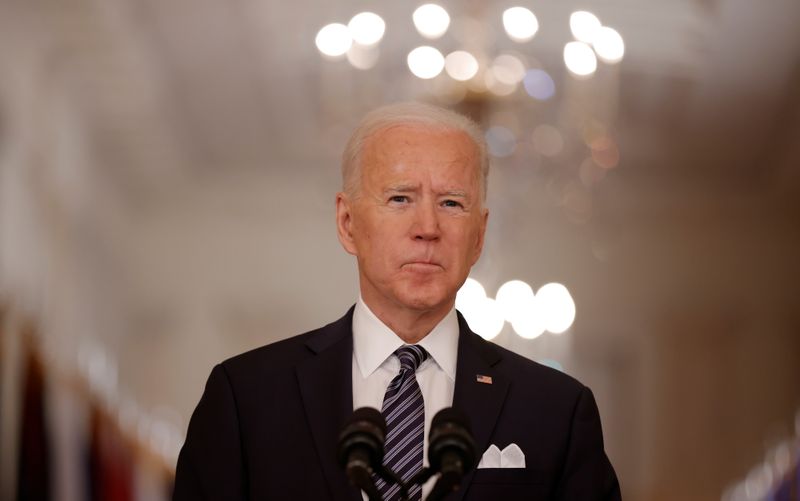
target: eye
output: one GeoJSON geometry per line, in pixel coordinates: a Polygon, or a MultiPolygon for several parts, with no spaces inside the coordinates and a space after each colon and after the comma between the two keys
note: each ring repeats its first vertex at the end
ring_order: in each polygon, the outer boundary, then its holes
{"type": "Polygon", "coordinates": [[[404,195],[394,195],[389,198],[389,202],[392,203],[405,203],[409,201],[408,197],[404,195]]]}
{"type": "Polygon", "coordinates": [[[446,200],[441,203],[445,207],[453,207],[451,208],[463,207],[463,204],[458,201],[454,200],[446,200]]]}

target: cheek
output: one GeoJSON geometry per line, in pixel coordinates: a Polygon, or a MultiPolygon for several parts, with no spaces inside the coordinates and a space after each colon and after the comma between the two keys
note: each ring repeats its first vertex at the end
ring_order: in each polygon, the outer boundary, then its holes
{"type": "Polygon", "coordinates": [[[398,252],[398,246],[394,244],[389,233],[384,231],[379,227],[373,227],[370,231],[362,233],[360,240],[360,244],[361,256],[374,267],[389,268],[396,260],[396,256],[398,252]]]}
{"type": "Polygon", "coordinates": [[[470,264],[475,260],[477,254],[480,250],[479,242],[480,240],[480,229],[474,225],[470,224],[460,229],[454,237],[458,244],[453,246],[459,249],[465,260],[470,264]]]}

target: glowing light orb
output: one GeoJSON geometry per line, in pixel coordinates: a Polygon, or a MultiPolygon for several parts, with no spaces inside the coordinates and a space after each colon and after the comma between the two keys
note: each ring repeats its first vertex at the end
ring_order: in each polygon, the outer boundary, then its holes
{"type": "Polygon", "coordinates": [[[586,11],[576,11],[571,14],[569,23],[571,31],[576,40],[589,44],[593,43],[598,32],[602,26],[600,21],[593,13],[586,11]]]}
{"type": "Polygon", "coordinates": [[[431,39],[435,39],[441,37],[448,29],[450,22],[450,16],[444,8],[436,4],[431,3],[422,5],[415,10],[412,15],[412,19],[415,26],[419,33],[424,37],[431,39]]]}
{"type": "Polygon", "coordinates": [[[361,12],[353,17],[348,24],[348,29],[351,37],[356,43],[367,46],[375,44],[381,40],[384,34],[386,25],[383,19],[377,14],[370,12],[361,12]]]}
{"type": "Polygon", "coordinates": [[[579,77],[587,77],[593,74],[597,68],[597,62],[595,54],[590,46],[583,42],[574,41],[566,44],[564,51],[564,60],[567,67],[570,72],[579,77]]]}
{"type": "Polygon", "coordinates": [[[479,67],[477,59],[469,52],[459,50],[451,53],[445,58],[445,69],[450,77],[458,81],[467,81],[471,79],[477,74],[479,67]]]}
{"type": "Polygon", "coordinates": [[[608,27],[602,27],[596,35],[593,41],[593,46],[599,58],[605,62],[610,63],[616,63],[622,60],[625,52],[625,45],[621,35],[615,29],[608,27]]]}
{"type": "Polygon", "coordinates": [[[423,79],[430,79],[435,77],[440,74],[444,67],[445,63],[443,55],[435,48],[428,46],[422,46],[414,49],[408,54],[407,63],[410,70],[416,77],[423,79]]]}
{"type": "Polygon", "coordinates": [[[550,99],[555,93],[555,83],[547,72],[541,69],[532,69],[527,71],[523,79],[523,85],[527,94],[536,99],[542,101],[550,99]]]}
{"type": "Polygon", "coordinates": [[[502,17],[504,28],[508,36],[513,40],[517,42],[525,42],[533,38],[538,30],[539,26],[538,21],[534,13],[528,9],[523,7],[512,7],[504,11],[502,17]]]}
{"type": "Polygon", "coordinates": [[[567,288],[562,284],[553,282],[542,286],[536,293],[536,298],[537,306],[543,318],[543,324],[546,330],[555,334],[560,334],[570,328],[574,321],[576,313],[576,309],[574,301],[567,288]]]}
{"type": "Polygon", "coordinates": [[[315,39],[316,46],[321,53],[330,57],[339,57],[344,55],[350,48],[352,44],[352,39],[349,31],[347,27],[340,23],[331,23],[320,29],[315,39]]]}

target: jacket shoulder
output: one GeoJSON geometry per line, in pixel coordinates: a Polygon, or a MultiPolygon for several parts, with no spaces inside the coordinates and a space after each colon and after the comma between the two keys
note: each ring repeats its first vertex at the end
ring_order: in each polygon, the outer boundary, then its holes
{"type": "Polygon", "coordinates": [[[506,377],[517,390],[530,395],[538,395],[546,398],[572,402],[576,401],[587,388],[575,378],[557,369],[539,363],[482,338],[474,333],[470,332],[469,337],[474,346],[482,353],[482,357],[493,366],[496,371],[506,377]]]}

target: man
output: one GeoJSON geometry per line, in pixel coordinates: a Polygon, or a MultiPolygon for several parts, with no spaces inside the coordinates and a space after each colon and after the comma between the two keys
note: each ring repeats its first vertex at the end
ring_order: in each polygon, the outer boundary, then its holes
{"type": "MultiPolygon", "coordinates": [[[[600,500],[621,498],[617,479],[604,451],[598,411],[590,390],[568,376],[507,351],[476,336],[454,308],[456,294],[482,250],[488,214],[484,204],[488,170],[486,147],[480,130],[467,118],[442,109],[413,102],[382,107],[366,116],[349,141],[343,158],[343,192],[336,196],[336,225],[342,247],[357,258],[361,297],[344,317],[323,328],[239,355],[215,367],[191,421],[176,471],[175,499],[337,499],[360,500],[361,494],[349,482],[336,460],[337,435],[355,408],[367,406],[383,410],[388,425],[384,464],[408,478],[424,466],[431,418],[439,410],[452,405],[468,415],[478,452],[488,451],[481,464],[465,474],[461,489],[446,499],[519,499],[600,500]]],[[[397,486],[376,481],[384,499],[398,499],[397,486]]],[[[435,477],[422,489],[411,489],[412,500],[428,494],[435,477]]]]}

